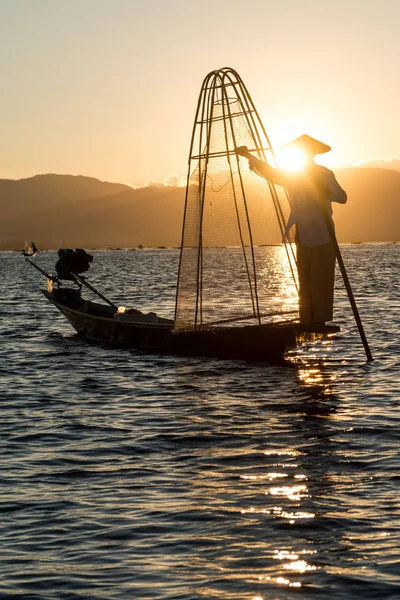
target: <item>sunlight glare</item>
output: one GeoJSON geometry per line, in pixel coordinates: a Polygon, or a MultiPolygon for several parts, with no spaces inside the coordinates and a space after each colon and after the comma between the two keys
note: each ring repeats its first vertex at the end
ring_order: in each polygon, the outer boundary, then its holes
{"type": "Polygon", "coordinates": [[[303,169],[305,162],[305,158],[304,154],[301,150],[294,148],[285,148],[277,151],[277,158],[278,166],[283,169],[291,171],[300,171],[303,169]]]}

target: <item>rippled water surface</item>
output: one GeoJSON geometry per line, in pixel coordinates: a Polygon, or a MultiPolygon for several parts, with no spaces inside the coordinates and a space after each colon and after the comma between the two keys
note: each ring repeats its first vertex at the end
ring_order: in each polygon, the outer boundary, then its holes
{"type": "MultiPolygon", "coordinates": [[[[37,292],[44,279],[15,253],[0,253],[1,335],[0,358],[1,395],[0,480],[0,598],[47,599],[290,599],[294,598],[393,599],[400,597],[399,526],[399,379],[400,245],[361,245],[342,248],[375,361],[368,365],[339,277],[335,318],[343,331],[333,339],[292,352],[290,365],[279,367],[241,362],[153,355],[89,344],[77,339],[67,321],[37,292]]],[[[96,252],[90,280],[117,303],[173,315],[178,250],[96,252]]],[[[51,270],[56,253],[39,254],[38,263],[51,270]]]]}

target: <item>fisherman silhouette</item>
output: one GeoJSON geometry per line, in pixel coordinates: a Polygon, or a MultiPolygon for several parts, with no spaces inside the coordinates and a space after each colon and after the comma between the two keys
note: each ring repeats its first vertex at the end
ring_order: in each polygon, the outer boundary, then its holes
{"type": "Polygon", "coordinates": [[[329,146],[307,135],[303,135],[288,143],[285,147],[298,149],[303,153],[305,161],[304,168],[297,173],[274,167],[252,155],[246,146],[238,147],[235,153],[249,159],[249,168],[262,177],[275,184],[285,187],[288,191],[291,210],[284,236],[287,241],[294,241],[296,245],[297,267],[299,279],[299,311],[301,323],[321,325],[333,319],[334,278],[336,254],[330,230],[334,231],[331,202],[346,203],[347,199],[346,192],[340,187],[332,171],[314,162],[314,156],[331,151],[329,146]]]}

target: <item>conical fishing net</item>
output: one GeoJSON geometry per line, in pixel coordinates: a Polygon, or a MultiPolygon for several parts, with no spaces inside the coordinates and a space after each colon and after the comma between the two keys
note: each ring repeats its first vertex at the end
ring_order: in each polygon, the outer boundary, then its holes
{"type": "Polygon", "coordinates": [[[198,104],[191,144],[176,305],[175,331],[192,330],[245,321],[257,323],[295,318],[298,301],[295,277],[294,251],[291,245],[282,242],[290,207],[285,191],[252,173],[249,169],[247,159],[237,156],[235,148],[246,145],[255,156],[274,164],[271,146],[251,99],[240,77],[229,68],[208,74],[203,84],[198,104]]]}

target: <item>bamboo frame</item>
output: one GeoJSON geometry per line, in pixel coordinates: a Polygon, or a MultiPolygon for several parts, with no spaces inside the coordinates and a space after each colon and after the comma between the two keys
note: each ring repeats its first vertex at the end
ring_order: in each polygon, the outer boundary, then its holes
{"type": "MultiPolygon", "coordinates": [[[[227,67],[211,72],[206,76],[202,84],[198,100],[190,144],[185,202],[175,308],[175,324],[177,322],[183,251],[185,247],[185,228],[188,216],[189,189],[192,175],[198,165],[198,185],[200,201],[199,227],[197,243],[197,258],[196,291],[193,330],[203,328],[203,217],[209,159],[223,157],[227,158],[232,186],[238,230],[247,276],[251,301],[253,308],[253,317],[261,324],[262,313],[259,303],[257,272],[252,231],[240,161],[234,150],[229,148],[228,135],[236,148],[234,118],[243,117],[253,142],[251,151],[256,152],[260,159],[266,159],[266,152],[270,152],[275,161],[275,158],[271,144],[249,92],[236,71],[227,67]],[[214,124],[223,121],[226,150],[210,152],[210,142],[214,124]],[[245,220],[249,242],[245,244],[242,231],[237,202],[237,192],[243,201],[245,220]],[[239,185],[234,183],[232,163],[234,163],[239,185]],[[231,103],[237,104],[241,108],[231,111],[231,103]],[[222,113],[214,111],[216,106],[222,106],[222,113]]],[[[286,224],[279,198],[273,182],[266,182],[271,197],[281,234],[283,239],[286,224]]],[[[292,262],[296,260],[292,245],[284,243],[292,277],[297,291],[298,287],[292,262]]]]}

